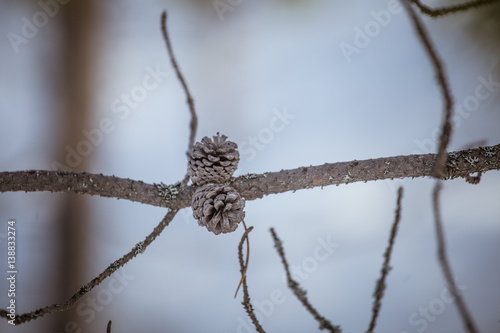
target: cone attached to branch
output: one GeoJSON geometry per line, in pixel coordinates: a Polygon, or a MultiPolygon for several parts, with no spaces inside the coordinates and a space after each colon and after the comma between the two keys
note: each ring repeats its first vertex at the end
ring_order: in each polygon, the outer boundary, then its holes
{"type": "Polygon", "coordinates": [[[236,230],[240,222],[244,219],[245,213],[243,209],[245,204],[244,200],[240,195],[233,187],[226,185],[209,183],[197,188],[192,198],[193,218],[197,219],[200,226],[204,226],[210,231],[217,235],[221,233],[228,233],[236,230]]]}
{"type": "Polygon", "coordinates": [[[227,136],[217,134],[217,136],[213,136],[213,140],[205,136],[201,141],[194,144],[191,151],[188,166],[188,173],[194,185],[200,186],[209,183],[223,183],[228,181],[232,176],[237,167],[239,160],[239,153],[237,149],[237,144],[231,141],[227,141],[227,136]]]}

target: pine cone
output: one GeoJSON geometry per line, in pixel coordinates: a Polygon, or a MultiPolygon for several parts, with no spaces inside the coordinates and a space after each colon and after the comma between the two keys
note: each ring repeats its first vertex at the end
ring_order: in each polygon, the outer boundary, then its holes
{"type": "Polygon", "coordinates": [[[193,147],[190,156],[188,166],[188,173],[194,185],[200,186],[209,183],[223,183],[229,180],[232,176],[237,167],[239,160],[239,153],[237,149],[237,144],[231,141],[226,141],[227,136],[217,134],[217,136],[213,136],[213,142],[209,137],[204,137],[201,142],[197,142],[193,147]]]}
{"type": "Polygon", "coordinates": [[[193,216],[198,222],[200,226],[204,226],[210,231],[217,235],[221,233],[228,233],[236,230],[240,222],[244,219],[245,213],[243,209],[245,204],[244,200],[240,195],[232,186],[209,183],[197,188],[192,198],[192,202],[193,216]]]}

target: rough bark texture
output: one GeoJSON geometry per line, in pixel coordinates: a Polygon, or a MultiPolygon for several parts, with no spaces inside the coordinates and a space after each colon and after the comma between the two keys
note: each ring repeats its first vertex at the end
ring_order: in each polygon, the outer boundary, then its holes
{"type": "MultiPolygon", "coordinates": [[[[230,183],[247,201],[261,198],[265,195],[338,184],[387,179],[432,176],[432,172],[436,154],[399,156],[358,161],[331,163],[315,166],[304,167],[276,172],[268,172],[261,174],[249,174],[234,178],[230,183]]],[[[170,185],[173,194],[170,200],[165,200],[159,195],[157,186],[138,181],[99,174],[77,173],[61,171],[32,171],[0,172],[0,192],[17,191],[31,192],[36,191],[69,192],[118,198],[156,206],[180,209],[191,205],[191,200],[194,190],[194,186],[170,185]]],[[[468,178],[470,174],[485,172],[491,170],[500,170],[500,145],[484,147],[448,153],[446,167],[446,180],[460,177],[468,178]]]]}

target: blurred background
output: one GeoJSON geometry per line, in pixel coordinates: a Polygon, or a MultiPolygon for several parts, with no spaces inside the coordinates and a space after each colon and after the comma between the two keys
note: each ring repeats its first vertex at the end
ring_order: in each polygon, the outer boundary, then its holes
{"type": "MultiPolygon", "coordinates": [[[[160,30],[160,13],[168,9],[168,27],[177,60],[194,97],[199,119],[198,139],[221,132],[239,144],[241,159],[237,175],[342,161],[435,152],[442,115],[442,103],[433,71],[406,15],[397,1],[305,1],[279,0],[153,1],[1,0],[0,9],[0,171],[59,169],[113,175],[149,182],[173,184],[185,175],[189,117],[185,96],[172,69],[160,30]]],[[[347,332],[366,332],[371,314],[372,298],[394,216],[397,188],[403,185],[402,218],[377,329],[381,332],[462,332],[462,325],[438,265],[431,201],[434,180],[421,178],[353,184],[274,195],[246,203],[246,224],[255,228],[250,235],[251,255],[247,279],[254,308],[266,332],[312,332],[319,326],[286,287],[283,269],[268,229],[273,226],[284,244],[289,264],[317,310],[347,332]]],[[[144,253],[127,264],[66,312],[51,314],[15,328],[0,320],[0,332],[104,332],[108,320],[113,320],[113,332],[254,332],[241,304],[242,294],[232,298],[240,278],[236,249],[244,228],[230,234],[216,236],[197,226],[189,207],[179,212],[173,222],[144,253]]],[[[0,194],[0,304],[7,307],[7,220],[16,219],[18,272],[16,301],[22,313],[55,303],[61,303],[149,234],[166,213],[165,209],[114,199],[66,194],[10,192],[0,194]]],[[[423,19],[445,64],[456,105],[455,127],[449,151],[500,143],[500,112],[499,5],[435,20],[423,19]]],[[[500,172],[485,173],[477,186],[460,179],[445,182],[442,194],[442,211],[451,266],[468,306],[481,332],[500,332],[500,204],[500,172]]]]}

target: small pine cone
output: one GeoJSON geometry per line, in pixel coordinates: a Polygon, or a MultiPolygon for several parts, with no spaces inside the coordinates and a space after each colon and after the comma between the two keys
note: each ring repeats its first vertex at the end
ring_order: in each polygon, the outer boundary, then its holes
{"type": "Polygon", "coordinates": [[[232,186],[209,183],[197,188],[192,198],[192,204],[193,216],[198,222],[200,226],[204,226],[210,231],[217,235],[221,233],[228,233],[236,230],[240,222],[244,219],[245,213],[243,209],[245,204],[244,200],[240,195],[232,186]]]}
{"type": "Polygon", "coordinates": [[[239,153],[237,149],[237,144],[231,141],[226,141],[227,136],[217,134],[217,136],[213,136],[213,140],[205,136],[201,142],[197,142],[193,147],[190,156],[188,166],[188,173],[194,185],[200,186],[209,183],[223,183],[229,180],[232,176],[237,167],[239,160],[239,153]]]}

